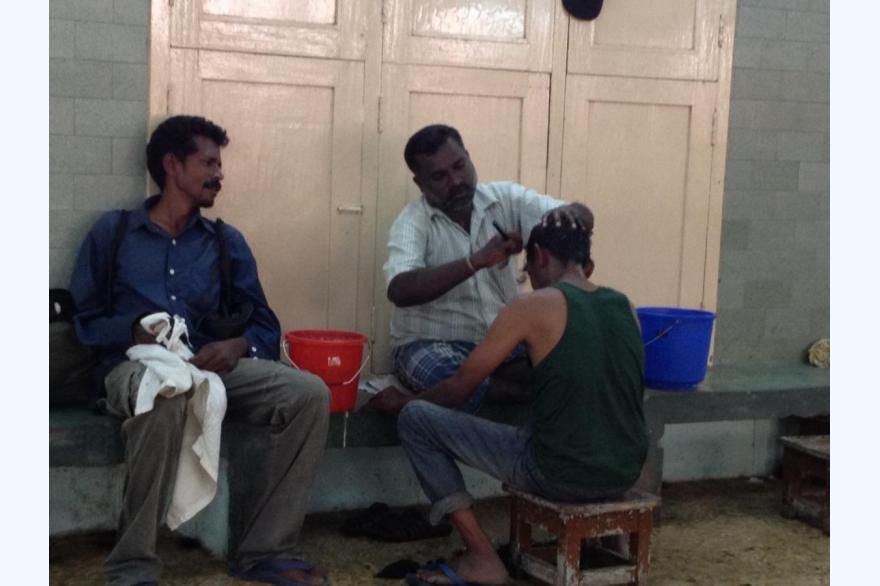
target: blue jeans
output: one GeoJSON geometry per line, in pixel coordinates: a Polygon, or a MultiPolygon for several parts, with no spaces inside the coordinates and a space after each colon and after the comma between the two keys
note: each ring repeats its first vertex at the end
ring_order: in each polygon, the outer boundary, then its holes
{"type": "Polygon", "coordinates": [[[557,501],[578,502],[593,500],[621,493],[629,487],[599,489],[551,481],[539,470],[531,449],[532,438],[528,429],[498,423],[424,401],[415,400],[408,403],[400,413],[398,421],[399,438],[419,481],[432,506],[429,517],[432,524],[437,524],[444,515],[470,507],[474,498],[467,492],[457,461],[483,471],[516,489],[557,501]]]}
{"type": "MultiPolygon", "coordinates": [[[[404,385],[417,394],[427,390],[444,380],[453,376],[476,347],[476,343],[463,341],[419,340],[394,348],[393,357],[395,373],[404,385]]],[[[489,378],[483,380],[468,400],[458,409],[466,413],[476,413],[481,405],[489,386],[489,378]]],[[[520,343],[505,360],[504,364],[525,355],[525,347],[520,343]]]]}

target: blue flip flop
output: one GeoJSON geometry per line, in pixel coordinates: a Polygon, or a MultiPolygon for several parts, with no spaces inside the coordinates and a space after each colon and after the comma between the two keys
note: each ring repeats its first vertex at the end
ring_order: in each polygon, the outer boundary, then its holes
{"type": "MultiPolygon", "coordinates": [[[[230,569],[229,575],[238,579],[269,583],[279,586],[310,586],[303,582],[286,578],[280,573],[292,569],[310,572],[314,569],[314,566],[302,560],[296,559],[271,559],[260,561],[248,570],[230,569]]],[[[325,586],[329,584],[329,579],[325,576],[322,583],[325,586]]]]}
{"type": "MultiPolygon", "coordinates": [[[[482,586],[481,584],[473,582],[466,582],[446,563],[437,563],[427,565],[420,569],[432,571],[439,570],[449,578],[451,582],[450,586],[482,586]]],[[[406,576],[406,583],[410,586],[446,586],[446,585],[428,581],[421,578],[415,573],[411,573],[406,576]]]]}

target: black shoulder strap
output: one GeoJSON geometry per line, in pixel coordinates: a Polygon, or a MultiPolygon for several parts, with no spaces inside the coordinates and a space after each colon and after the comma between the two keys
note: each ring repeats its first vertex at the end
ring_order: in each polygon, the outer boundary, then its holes
{"type": "MultiPolygon", "coordinates": [[[[215,232],[217,236],[219,251],[221,298],[221,314],[226,315],[232,306],[232,294],[231,267],[225,235],[222,228],[226,224],[218,217],[215,222],[215,232]]],[[[127,228],[129,211],[122,209],[120,213],[120,217],[112,245],[108,274],[106,290],[105,312],[107,316],[112,315],[114,307],[113,293],[116,277],[118,253],[127,228]]]]}
{"type": "Polygon", "coordinates": [[[110,261],[108,269],[106,292],[105,312],[108,316],[112,315],[114,307],[114,302],[113,293],[116,277],[118,252],[125,234],[127,227],[129,211],[124,209],[120,211],[120,217],[112,245],[110,261]]]}
{"type": "Polygon", "coordinates": [[[221,302],[220,313],[225,316],[231,311],[232,305],[232,288],[231,262],[229,258],[227,243],[223,228],[225,224],[219,217],[215,221],[215,232],[217,236],[219,251],[220,284],[221,288],[221,302]]]}

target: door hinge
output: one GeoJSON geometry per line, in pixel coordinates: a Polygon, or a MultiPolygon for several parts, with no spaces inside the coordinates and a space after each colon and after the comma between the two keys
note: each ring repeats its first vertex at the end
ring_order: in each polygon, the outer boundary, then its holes
{"type": "Polygon", "coordinates": [[[383,133],[384,128],[383,127],[383,113],[382,96],[379,96],[378,101],[377,126],[377,130],[379,134],[383,133]]]}
{"type": "Polygon", "coordinates": [[[370,309],[370,316],[369,335],[371,342],[375,342],[375,322],[376,306],[372,305],[370,309]]]}
{"type": "Polygon", "coordinates": [[[383,26],[388,24],[387,23],[387,14],[385,4],[387,3],[383,2],[381,4],[381,22],[383,26]]]}
{"type": "Polygon", "coordinates": [[[715,147],[717,140],[718,115],[718,111],[716,108],[713,112],[711,132],[710,145],[715,147]]]}
{"type": "Polygon", "coordinates": [[[724,46],[726,33],[724,18],[724,16],[722,13],[719,17],[718,36],[717,41],[717,45],[720,49],[724,46]]]}
{"type": "Polygon", "coordinates": [[[173,8],[175,0],[168,0],[168,6],[173,8]]]}

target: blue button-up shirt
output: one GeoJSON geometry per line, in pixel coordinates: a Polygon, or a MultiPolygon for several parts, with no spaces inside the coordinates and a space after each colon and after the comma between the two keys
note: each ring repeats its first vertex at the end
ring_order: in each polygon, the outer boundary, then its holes
{"type": "MultiPolygon", "coordinates": [[[[126,359],[125,352],[132,344],[132,329],[134,321],[146,314],[162,311],[185,318],[192,348],[195,353],[204,345],[215,340],[197,329],[202,318],[220,309],[219,251],[215,224],[195,212],[180,235],[173,237],[149,220],[148,209],[158,201],[159,196],[153,196],[140,208],[131,212],[118,252],[113,290],[114,309],[111,315],[105,315],[108,275],[113,244],[122,213],[118,210],[106,213],[95,223],[80,248],[70,285],[77,310],[74,323],[80,342],[97,349],[99,361],[97,372],[99,383],[114,366],[126,359]]],[[[277,360],[279,356],[280,324],[268,305],[258,277],[255,259],[242,234],[227,223],[223,228],[231,267],[234,298],[249,301],[255,306],[250,323],[243,335],[247,339],[249,357],[277,360]]]]}

